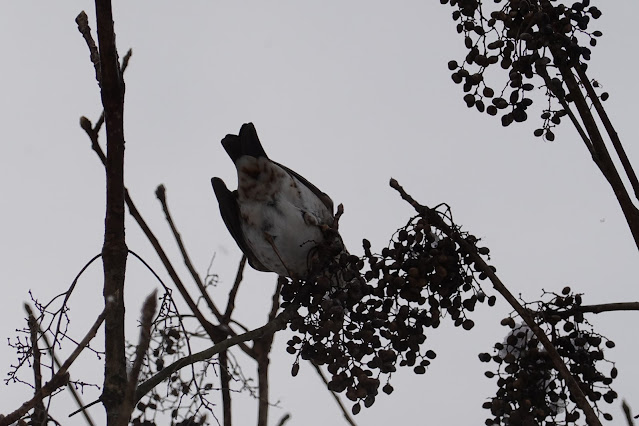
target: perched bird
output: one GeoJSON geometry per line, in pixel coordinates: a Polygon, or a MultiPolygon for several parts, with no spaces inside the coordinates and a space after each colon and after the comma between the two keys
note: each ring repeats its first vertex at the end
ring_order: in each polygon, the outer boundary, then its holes
{"type": "Polygon", "coordinates": [[[236,167],[238,178],[238,190],[230,191],[219,177],[212,178],[212,185],[219,203],[221,215],[231,234],[253,268],[262,271],[267,271],[298,279],[305,279],[317,266],[321,246],[329,239],[335,239],[341,247],[341,238],[333,230],[335,219],[331,198],[296,172],[268,158],[260,142],[253,123],[242,124],[239,135],[228,134],[221,143],[236,167]]]}

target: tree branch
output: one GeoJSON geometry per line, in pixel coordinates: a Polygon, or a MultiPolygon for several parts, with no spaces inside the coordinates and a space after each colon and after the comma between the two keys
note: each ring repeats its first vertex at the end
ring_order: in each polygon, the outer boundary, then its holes
{"type": "Polygon", "coordinates": [[[167,221],[177,243],[185,264],[208,306],[212,313],[221,321],[222,315],[208,294],[204,285],[199,275],[195,269],[187,253],[180,234],[177,229],[172,219],[166,199],[166,189],[163,185],[159,185],[157,188],[155,193],[157,198],[160,202],[167,221]]]}
{"type": "Polygon", "coordinates": [[[145,300],[142,308],[140,333],[136,350],[136,355],[129,377],[124,401],[121,407],[121,411],[119,417],[119,426],[126,426],[136,405],[135,394],[141,368],[151,341],[151,330],[153,323],[153,318],[155,314],[157,306],[157,291],[153,291],[145,300]]]}
{"type": "Polygon", "coordinates": [[[88,15],[82,10],[79,15],[76,17],[75,22],[77,23],[79,32],[81,33],[86,42],[90,52],[90,59],[94,66],[95,71],[96,81],[100,84],[101,80],[100,57],[98,49],[92,36],[88,21],[88,15]]]}
{"type": "Polygon", "coordinates": [[[221,322],[227,325],[231,321],[231,316],[235,306],[235,299],[241,282],[243,278],[243,271],[244,271],[247,259],[245,255],[243,255],[240,261],[234,282],[234,283],[229,293],[226,309],[222,317],[221,322]]]}
{"type": "Polygon", "coordinates": [[[127,249],[125,240],[124,175],[124,131],[123,126],[124,84],[120,70],[114,32],[111,0],[95,0],[100,66],[99,81],[106,125],[107,151],[105,167],[106,171],[106,208],[104,244],[102,250],[104,266],[104,293],[105,305],[112,302],[112,308],[108,310],[105,320],[105,375],[102,398],[107,416],[107,425],[118,425],[118,418],[127,383],[126,368],[124,317],[124,284],[126,269],[127,249]]]}
{"type": "MultiPolygon", "coordinates": [[[[618,172],[614,163],[611,158],[597,125],[574,75],[572,69],[565,64],[559,63],[558,68],[569,91],[579,114],[590,137],[592,144],[593,150],[596,154],[597,159],[596,163],[613,190],[628,224],[637,248],[639,249],[639,211],[632,201],[618,172]]],[[[550,48],[554,56],[556,56],[554,49],[550,48]]]]}
{"type": "MultiPolygon", "coordinates": [[[[256,357],[258,378],[258,417],[257,426],[267,426],[268,422],[269,398],[269,366],[270,362],[269,355],[273,342],[273,334],[267,334],[254,339],[253,349],[256,353],[256,357]]],[[[286,280],[282,277],[278,277],[276,288],[272,297],[272,303],[271,310],[268,317],[269,321],[274,321],[279,307],[279,301],[281,289],[286,280]]]]}
{"type": "Polygon", "coordinates": [[[329,386],[329,382],[322,371],[320,367],[314,361],[309,361],[313,366],[320,377],[324,383],[327,389],[338,405],[342,413],[345,420],[352,426],[357,426],[350,414],[348,410],[344,405],[340,399],[338,394],[330,390],[329,386]]]}
{"type": "Polygon", "coordinates": [[[629,160],[617,133],[614,128],[608,116],[592,86],[584,70],[580,67],[576,67],[579,78],[594,106],[611,140],[617,154],[621,162],[625,172],[632,186],[636,198],[639,200],[639,180],[629,160]]]}
{"type": "MultiPolygon", "coordinates": [[[[42,386],[41,361],[41,354],[38,343],[39,337],[39,327],[37,321],[32,312],[29,305],[25,304],[25,309],[28,314],[28,324],[30,332],[31,350],[33,356],[34,386],[35,395],[41,392],[42,386]]],[[[47,411],[41,398],[34,406],[34,411],[31,418],[32,424],[37,425],[42,425],[46,424],[47,415],[47,411]]]]}
{"type": "Polygon", "coordinates": [[[555,367],[565,381],[576,404],[583,411],[590,426],[602,426],[593,409],[588,402],[579,385],[579,381],[571,374],[561,357],[544,332],[536,323],[531,313],[519,303],[496,275],[492,269],[477,252],[477,250],[464,239],[457,230],[452,229],[436,212],[416,202],[400,185],[395,179],[390,179],[390,186],[398,192],[404,200],[408,202],[417,212],[428,220],[430,224],[439,229],[459,245],[462,250],[470,256],[474,263],[476,269],[486,274],[495,288],[517,312],[538,338],[547,352],[555,367]]]}
{"type": "Polygon", "coordinates": [[[628,426],[634,426],[634,420],[631,411],[630,407],[624,399],[622,402],[622,408],[624,412],[628,426]]]}
{"type": "Polygon", "coordinates": [[[562,318],[567,318],[579,313],[592,313],[596,314],[604,312],[623,311],[639,311],[639,302],[616,302],[618,303],[613,303],[593,305],[589,305],[577,306],[571,309],[558,311],[554,310],[542,311],[538,313],[544,315],[556,315],[562,318]]]}

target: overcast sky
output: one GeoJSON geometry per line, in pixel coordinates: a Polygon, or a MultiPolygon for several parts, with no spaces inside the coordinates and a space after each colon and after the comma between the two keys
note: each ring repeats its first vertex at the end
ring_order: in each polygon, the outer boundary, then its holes
{"type": "MultiPolygon", "coordinates": [[[[227,133],[237,133],[242,123],[253,121],[269,156],[302,174],[346,208],[339,227],[351,253],[361,253],[361,238],[368,238],[379,251],[413,212],[387,184],[393,176],[422,204],[449,203],[457,222],[489,246],[499,275],[512,292],[530,300],[568,285],[585,294],[585,304],[639,300],[636,278],[637,250],[612,192],[568,121],[559,128],[553,144],[532,136],[542,102],[535,103],[528,123],[503,129],[498,119],[466,108],[461,89],[451,81],[446,62],[464,57],[463,40],[456,34],[450,8],[435,1],[368,1],[340,2],[115,2],[114,20],[121,56],[130,46],[134,53],[125,77],[126,185],[139,208],[187,279],[153,190],[163,182],[173,214],[197,269],[204,274],[212,257],[221,281],[213,296],[223,305],[241,254],[221,220],[210,184],[211,175],[222,177],[232,189],[236,184],[235,169],[218,142],[227,133]]],[[[104,214],[104,171],[77,121],[82,114],[95,121],[102,108],[88,51],[73,19],[84,8],[95,30],[94,11],[91,2],[6,2],[0,8],[0,50],[4,58],[0,82],[0,182],[2,230],[0,258],[2,285],[0,336],[5,342],[24,326],[22,305],[31,289],[42,302],[65,290],[84,263],[101,250],[104,214]]],[[[485,378],[476,354],[488,350],[507,333],[498,323],[511,310],[501,299],[493,309],[483,306],[472,316],[478,326],[469,333],[447,326],[429,331],[427,344],[439,354],[425,376],[401,371],[393,377],[394,395],[379,397],[374,406],[355,417],[360,425],[415,424],[482,424],[488,413],[480,405],[496,391],[494,382],[485,378]]],[[[600,6],[605,15],[593,25],[604,33],[593,53],[589,73],[612,95],[605,105],[633,163],[639,165],[637,134],[636,33],[633,19],[639,12],[637,2],[621,0],[600,6]]],[[[299,377],[289,376],[293,359],[284,349],[288,334],[280,333],[272,353],[271,424],[290,411],[290,425],[341,424],[343,419],[311,367],[303,364],[299,377]]],[[[639,413],[636,314],[608,313],[590,318],[600,332],[618,343],[606,356],[616,362],[621,374],[614,387],[639,413]]],[[[238,297],[237,318],[252,328],[264,324],[276,275],[249,271],[238,297]]],[[[92,266],[71,300],[72,332],[80,338],[101,308],[101,265],[92,266]]],[[[126,294],[130,335],[133,340],[140,302],[158,284],[134,259],[129,258],[126,294]]],[[[159,261],[131,217],[127,218],[127,244],[167,278],[159,261]]],[[[30,395],[28,387],[0,385],[0,411],[10,411],[30,395]]],[[[72,377],[100,382],[101,362],[88,353],[72,377]]],[[[253,424],[256,410],[253,400],[237,395],[236,425],[253,424]]],[[[11,347],[0,348],[0,371],[4,377],[17,358],[11,347]]],[[[82,424],[64,419],[74,407],[69,403],[52,411],[63,424],[82,424]]],[[[102,407],[91,408],[94,418],[103,419],[102,407]]],[[[87,389],[85,400],[95,398],[100,391],[87,389]]],[[[620,418],[618,404],[609,411],[620,418]]]]}

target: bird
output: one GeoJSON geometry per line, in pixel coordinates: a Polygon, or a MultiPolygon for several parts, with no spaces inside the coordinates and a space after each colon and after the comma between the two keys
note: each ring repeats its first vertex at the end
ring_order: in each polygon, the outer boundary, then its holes
{"type": "Polygon", "coordinates": [[[220,142],[237,169],[238,189],[230,191],[222,179],[214,176],[211,181],[219,206],[220,213],[227,228],[252,267],[258,271],[274,272],[281,276],[305,280],[321,266],[323,246],[331,245],[331,255],[345,250],[341,238],[336,230],[337,223],[333,202],[330,197],[298,173],[268,157],[259,139],[253,123],[244,123],[238,135],[228,134],[220,142]]]}

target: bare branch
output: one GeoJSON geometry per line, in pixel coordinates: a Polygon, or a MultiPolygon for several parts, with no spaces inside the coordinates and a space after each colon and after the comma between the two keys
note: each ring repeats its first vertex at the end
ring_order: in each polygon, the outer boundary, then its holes
{"type": "Polygon", "coordinates": [[[153,324],[153,318],[155,314],[157,306],[157,291],[153,291],[145,300],[142,308],[140,333],[134,362],[131,370],[129,374],[125,399],[121,407],[117,423],[121,426],[126,426],[135,407],[135,392],[139,378],[139,374],[149,346],[151,338],[151,328],[153,324]]]}
{"type": "Polygon", "coordinates": [[[245,255],[243,255],[240,262],[233,285],[229,293],[226,310],[221,320],[222,324],[228,324],[235,306],[235,300],[239,286],[242,281],[243,277],[243,273],[246,263],[247,259],[245,255]]]}
{"type": "Polygon", "coordinates": [[[579,78],[595,108],[611,140],[617,154],[621,162],[625,172],[631,184],[634,191],[635,196],[639,201],[639,180],[629,160],[617,133],[612,124],[608,116],[592,86],[584,70],[580,67],[576,67],[579,78]]]}
{"type": "Polygon", "coordinates": [[[634,426],[634,420],[631,411],[630,407],[624,399],[622,402],[622,408],[624,412],[628,426],[634,426]]]}
{"type": "MultiPolygon", "coordinates": [[[[41,360],[41,355],[38,343],[39,335],[39,329],[37,321],[32,312],[28,304],[25,304],[24,307],[28,315],[28,323],[30,332],[31,352],[33,356],[34,386],[34,390],[36,395],[41,391],[42,387],[41,360]]],[[[35,403],[33,415],[32,416],[32,423],[35,425],[44,425],[47,417],[47,411],[41,398],[40,400],[35,403]]]]}
{"type": "Polygon", "coordinates": [[[90,52],[90,59],[94,66],[96,79],[99,85],[101,81],[100,60],[98,49],[93,38],[91,34],[91,30],[89,26],[87,14],[82,10],[79,15],[76,17],[75,21],[78,25],[78,29],[82,35],[86,42],[90,52]]]}
{"type": "Polygon", "coordinates": [[[593,305],[588,305],[578,306],[574,308],[560,311],[553,310],[540,312],[543,315],[547,314],[556,315],[562,318],[567,318],[579,313],[592,313],[596,314],[605,312],[622,311],[635,311],[639,310],[639,302],[616,302],[618,303],[613,303],[593,305]]]}

